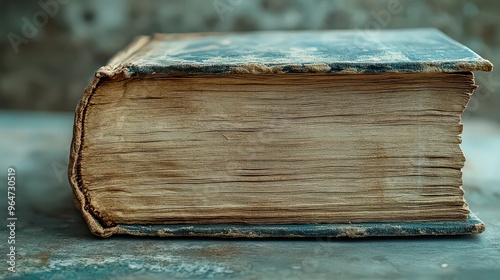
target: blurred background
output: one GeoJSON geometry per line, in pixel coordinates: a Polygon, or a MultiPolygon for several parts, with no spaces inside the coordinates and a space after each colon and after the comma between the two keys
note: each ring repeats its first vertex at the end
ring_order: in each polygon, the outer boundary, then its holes
{"type": "MultiPolygon", "coordinates": [[[[2,1],[1,17],[0,66],[0,109],[23,110],[73,111],[77,102],[95,70],[106,63],[110,57],[129,43],[136,36],[142,34],[219,31],[281,30],[310,29],[366,29],[434,27],[440,29],[452,38],[469,47],[495,65],[500,65],[500,2],[488,0],[392,0],[388,1],[356,0],[331,1],[325,0],[248,0],[163,1],[157,0],[110,0],[106,1],[96,0],[81,1],[77,0],[2,1]],[[388,13],[388,5],[397,5],[398,13],[388,13]]],[[[494,73],[477,73],[476,83],[480,86],[469,106],[465,117],[479,116],[500,122],[500,74],[494,73]]]]}
{"type": "MultiPolygon", "coordinates": [[[[0,0],[1,37],[0,44],[0,182],[6,182],[6,167],[16,167],[19,173],[20,212],[44,213],[49,217],[70,209],[75,213],[66,174],[71,140],[74,109],[84,90],[98,68],[104,65],[116,53],[132,41],[134,37],[142,34],[188,32],[317,29],[372,29],[434,27],[440,29],[452,38],[469,47],[494,64],[500,66],[500,1],[482,0],[390,0],[386,1],[358,0],[329,1],[325,0],[198,0],[170,1],[148,0],[137,1],[129,0],[52,0],[10,1],[0,0]]],[[[479,86],[462,118],[465,124],[463,147],[467,160],[464,170],[464,186],[468,200],[473,205],[499,205],[500,191],[495,188],[484,189],[479,186],[500,186],[498,172],[500,165],[500,75],[495,71],[490,73],[476,72],[476,82],[479,86]]],[[[7,202],[2,198],[0,205],[2,209],[7,202]]]]}
{"type": "MultiPolygon", "coordinates": [[[[138,35],[161,33],[270,30],[335,29],[372,29],[436,27],[500,67],[500,1],[484,0],[338,0],[272,0],[163,0],[48,0],[14,1],[0,0],[0,177],[0,185],[5,186],[8,166],[16,169],[16,213],[19,217],[17,230],[20,243],[18,247],[20,279],[74,279],[80,273],[88,273],[90,279],[107,279],[95,275],[96,267],[104,269],[103,275],[110,273],[145,272],[134,266],[130,266],[130,256],[135,256],[134,263],[142,263],[156,256],[153,252],[162,252],[159,259],[161,271],[180,271],[188,279],[228,267],[237,272],[267,269],[268,273],[276,273],[269,279],[282,279],[292,271],[302,271],[305,275],[328,269],[341,277],[369,272],[370,278],[377,274],[381,279],[398,278],[417,273],[426,273],[448,279],[470,279],[488,273],[497,275],[485,279],[499,279],[500,193],[500,73],[476,73],[476,83],[480,86],[473,96],[463,117],[464,129],[462,146],[467,159],[464,169],[464,191],[471,209],[487,224],[488,230],[478,238],[413,240],[409,239],[368,241],[367,245],[330,242],[286,242],[248,243],[243,241],[226,243],[207,240],[190,241],[174,240],[165,243],[152,239],[133,240],[127,239],[101,240],[97,247],[81,216],[74,207],[71,189],[66,176],[72,132],[74,108],[97,69],[138,35]],[[204,257],[197,258],[196,250],[219,250],[208,261],[208,267],[204,257]],[[239,252],[248,265],[241,266],[241,258],[233,258],[233,252],[239,252]],[[280,260],[283,264],[278,270],[270,259],[280,260]],[[253,252],[253,258],[244,258],[248,252],[253,252]],[[279,255],[268,258],[272,251],[279,255]]],[[[0,197],[1,218],[5,221],[7,205],[6,192],[3,188],[0,197]]],[[[7,231],[1,235],[7,240],[7,231]]],[[[118,277],[111,279],[135,279],[118,277]]]]}

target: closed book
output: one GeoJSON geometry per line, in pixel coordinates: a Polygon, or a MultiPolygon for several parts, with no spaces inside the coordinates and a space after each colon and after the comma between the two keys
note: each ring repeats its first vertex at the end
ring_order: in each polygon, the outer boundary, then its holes
{"type": "Polygon", "coordinates": [[[69,168],[69,176],[76,204],[94,234],[105,237],[117,234],[172,236],[274,237],[447,235],[481,233],[485,225],[469,211],[462,187],[462,169],[465,159],[460,147],[462,127],[460,119],[475,88],[473,71],[492,71],[492,64],[435,29],[376,31],[327,31],[167,34],[140,37],[96,72],[76,110],[69,168]]]}

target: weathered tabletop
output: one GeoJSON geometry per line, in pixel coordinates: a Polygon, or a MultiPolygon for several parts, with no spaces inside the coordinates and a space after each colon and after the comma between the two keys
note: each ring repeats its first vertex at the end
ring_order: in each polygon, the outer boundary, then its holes
{"type": "Polygon", "coordinates": [[[72,127],[72,113],[55,113],[0,112],[0,179],[2,190],[0,205],[2,220],[6,223],[7,211],[7,167],[16,168],[16,206],[18,220],[16,226],[16,274],[7,271],[7,231],[4,223],[1,230],[2,266],[0,278],[29,279],[167,279],[188,278],[302,279],[360,278],[477,279],[500,279],[500,125],[476,120],[465,120],[464,142],[463,147],[468,161],[464,170],[464,186],[470,207],[487,225],[486,232],[478,236],[398,238],[342,239],[329,240],[323,239],[267,239],[263,240],[178,239],[119,237],[101,239],[91,236],[83,220],[73,205],[70,188],[66,178],[66,167],[72,127]]]}

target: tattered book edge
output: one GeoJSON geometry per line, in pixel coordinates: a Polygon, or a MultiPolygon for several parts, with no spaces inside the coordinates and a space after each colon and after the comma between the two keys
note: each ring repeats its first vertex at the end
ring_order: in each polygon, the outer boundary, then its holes
{"type": "Polygon", "coordinates": [[[139,36],[126,48],[113,57],[106,66],[101,67],[95,74],[94,78],[86,88],[82,98],[77,105],[75,112],[73,131],[73,136],[71,145],[69,162],[68,167],[68,178],[73,191],[73,197],[76,207],[82,214],[91,232],[97,236],[108,237],[118,232],[118,227],[114,226],[106,226],[97,218],[99,215],[92,206],[87,195],[87,191],[81,179],[79,167],[79,161],[84,138],[83,131],[84,120],[87,106],[93,94],[103,79],[126,78],[131,77],[127,66],[122,64],[125,60],[140,49],[152,39],[148,36],[139,36]]]}

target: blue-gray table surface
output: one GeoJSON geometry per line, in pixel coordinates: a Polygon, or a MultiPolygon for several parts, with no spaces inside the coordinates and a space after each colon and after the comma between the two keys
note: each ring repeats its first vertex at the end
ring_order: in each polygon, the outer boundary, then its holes
{"type": "Polygon", "coordinates": [[[370,278],[459,279],[500,279],[500,124],[484,120],[466,119],[464,123],[463,147],[467,160],[464,170],[464,187],[470,208],[488,225],[485,233],[475,236],[349,239],[246,239],[144,238],[117,236],[107,239],[96,238],[90,234],[83,219],[73,205],[70,187],[65,176],[72,131],[72,113],[57,113],[0,111],[0,179],[2,190],[0,209],[2,219],[6,224],[7,208],[6,184],[8,167],[15,167],[17,180],[16,199],[17,206],[16,241],[16,273],[7,272],[7,237],[9,233],[4,224],[1,231],[1,266],[0,279],[152,279],[233,278],[256,279],[349,279],[370,278]]]}

